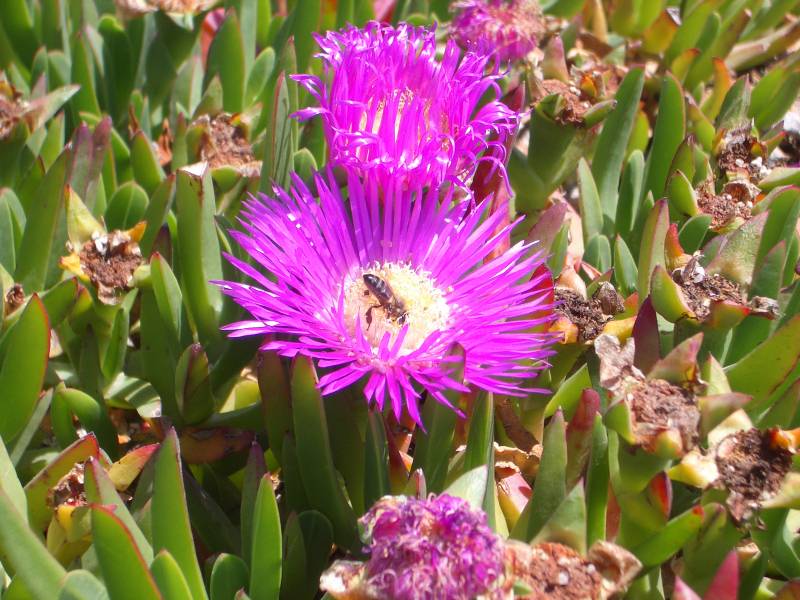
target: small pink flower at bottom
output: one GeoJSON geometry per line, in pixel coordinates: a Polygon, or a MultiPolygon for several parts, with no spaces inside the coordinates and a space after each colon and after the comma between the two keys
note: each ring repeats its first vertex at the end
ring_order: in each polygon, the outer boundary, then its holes
{"type": "Polygon", "coordinates": [[[430,599],[467,600],[486,594],[499,585],[504,574],[504,546],[502,540],[488,527],[485,513],[471,508],[465,500],[444,494],[426,499],[387,496],[380,500],[360,520],[370,559],[364,564],[339,561],[322,576],[321,585],[336,597],[349,586],[358,587],[361,598],[390,598],[394,600],[425,600],[430,599]]]}

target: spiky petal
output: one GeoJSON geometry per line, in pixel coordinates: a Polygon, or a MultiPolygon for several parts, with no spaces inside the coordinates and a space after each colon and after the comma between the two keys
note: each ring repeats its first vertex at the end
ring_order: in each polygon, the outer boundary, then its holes
{"type": "Polygon", "coordinates": [[[505,150],[502,142],[518,128],[520,116],[497,99],[500,94],[497,67],[491,68],[491,54],[474,49],[461,54],[454,41],[447,42],[442,57],[438,57],[434,30],[401,23],[397,27],[371,22],[361,29],[352,26],[340,31],[315,36],[325,68],[324,80],[311,74],[293,76],[317,101],[318,105],[294,113],[299,120],[322,117],[329,147],[331,165],[348,165],[363,175],[375,172],[414,185],[437,186],[445,181],[465,189],[480,160],[492,160],[504,171],[505,150]],[[488,91],[494,98],[479,106],[488,91]],[[490,157],[484,155],[489,147],[496,149],[490,157]]]}
{"type": "Polygon", "coordinates": [[[226,326],[233,336],[280,334],[263,347],[290,357],[299,353],[314,358],[326,373],[318,381],[323,394],[330,394],[363,379],[366,399],[382,407],[387,396],[398,418],[406,407],[411,417],[420,424],[418,401],[421,391],[449,406],[443,391],[467,389],[451,376],[459,361],[453,348],[463,348],[464,383],[504,394],[517,394],[545,363],[553,337],[533,330],[553,318],[548,300],[549,276],[540,255],[532,254],[529,245],[519,243],[493,259],[486,260],[507,233],[508,227],[496,232],[502,213],[486,216],[487,201],[471,211],[466,203],[452,203],[452,191],[401,189],[400,183],[384,191],[373,177],[364,182],[356,173],[348,173],[349,202],[345,202],[331,172],[314,180],[319,202],[297,177],[290,193],[276,188],[274,199],[265,196],[247,201],[242,212],[243,230],[231,234],[251,257],[254,266],[230,256],[229,260],[257,284],[219,282],[225,292],[252,314],[253,319],[226,326]],[[393,310],[383,306],[362,280],[364,274],[380,274],[391,286],[399,303],[393,310]]]}
{"type": "Polygon", "coordinates": [[[536,0],[457,0],[451,4],[451,11],[454,15],[450,28],[451,34],[462,48],[468,49],[480,45],[493,48],[500,62],[517,62],[528,56],[537,46],[538,41],[544,30],[542,13],[536,0]]]}

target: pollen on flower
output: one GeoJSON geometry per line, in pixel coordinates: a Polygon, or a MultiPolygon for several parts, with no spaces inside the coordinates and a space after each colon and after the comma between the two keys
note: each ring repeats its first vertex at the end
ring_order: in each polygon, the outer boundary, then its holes
{"type": "Polygon", "coordinates": [[[344,282],[344,317],[350,333],[354,335],[359,322],[363,335],[376,349],[387,331],[392,342],[406,325],[408,329],[401,348],[408,352],[416,350],[431,333],[448,327],[451,309],[446,300],[444,292],[438,288],[428,273],[414,269],[407,265],[395,263],[375,264],[358,272],[344,282]],[[364,281],[364,274],[374,274],[387,285],[385,297],[379,299],[364,281]]]}
{"type": "MultiPolygon", "coordinates": [[[[383,97],[371,99],[363,113],[359,125],[359,129],[376,135],[380,134],[385,112],[389,103],[389,114],[393,115],[394,126],[392,132],[396,138],[400,135],[401,125],[406,109],[411,107],[415,100],[421,102],[414,91],[408,87],[397,90],[392,90],[390,94],[383,97]]],[[[430,116],[431,102],[428,100],[423,103],[421,114],[423,122],[426,126],[430,125],[430,116]]],[[[449,124],[445,114],[440,120],[445,132],[449,124]]]]}

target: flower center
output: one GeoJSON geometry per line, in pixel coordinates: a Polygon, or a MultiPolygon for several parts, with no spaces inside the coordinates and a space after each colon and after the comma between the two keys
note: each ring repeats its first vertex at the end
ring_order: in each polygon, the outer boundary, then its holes
{"type": "Polygon", "coordinates": [[[389,333],[392,342],[406,325],[408,329],[401,346],[404,351],[414,351],[433,332],[448,327],[450,310],[443,293],[427,273],[415,270],[404,264],[386,263],[373,265],[360,271],[353,277],[344,281],[344,311],[349,333],[355,335],[357,321],[364,336],[374,348],[378,347],[385,334],[389,333]]]}

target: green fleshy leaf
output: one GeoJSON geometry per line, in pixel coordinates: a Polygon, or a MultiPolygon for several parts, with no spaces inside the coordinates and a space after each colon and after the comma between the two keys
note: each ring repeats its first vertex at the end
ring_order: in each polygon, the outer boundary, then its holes
{"type": "Polygon", "coordinates": [[[638,277],[638,271],[635,260],[625,241],[621,236],[617,235],[615,239],[613,251],[614,255],[613,261],[615,282],[618,290],[623,296],[627,296],[636,290],[636,286],[638,277]]]}
{"type": "Polygon", "coordinates": [[[87,498],[91,503],[113,507],[115,515],[128,530],[132,540],[146,563],[150,563],[153,558],[153,549],[129,511],[125,503],[119,495],[107,472],[97,459],[91,458],[86,462],[85,473],[85,486],[87,498]]]}
{"type": "Polygon", "coordinates": [[[761,202],[756,205],[754,212],[760,213],[768,210],[768,216],[760,237],[757,259],[759,263],[764,259],[767,253],[773,249],[778,242],[783,241],[789,244],[794,237],[795,225],[800,214],[800,189],[795,187],[785,187],[772,190],[761,202]]]}
{"type": "Polygon", "coordinates": [[[253,104],[257,98],[261,96],[267,83],[272,76],[275,67],[276,59],[275,49],[267,47],[257,57],[248,77],[245,95],[245,104],[249,106],[253,104]]]}
{"type": "Polygon", "coordinates": [[[742,534],[731,520],[724,506],[718,505],[710,505],[706,510],[706,514],[702,527],[695,536],[684,546],[683,554],[686,558],[685,567],[681,574],[681,578],[694,589],[700,592],[705,592],[713,579],[724,559],[741,538],[742,534]]]}
{"type": "Polygon", "coordinates": [[[182,270],[181,275],[183,294],[193,323],[203,346],[210,350],[221,347],[218,343],[221,337],[218,318],[222,307],[222,294],[218,287],[209,282],[222,278],[222,258],[214,219],[215,207],[213,187],[210,171],[207,167],[200,172],[187,167],[178,172],[176,193],[178,246],[182,270]]]}
{"type": "Polygon", "coordinates": [[[344,494],[334,466],[326,420],[324,404],[317,386],[317,378],[311,359],[299,356],[294,361],[291,383],[292,408],[297,448],[297,457],[304,489],[312,507],[328,517],[334,528],[337,544],[353,549],[358,547],[355,515],[344,494]]]}
{"type": "Polygon", "coordinates": [[[155,557],[151,565],[151,571],[158,588],[165,598],[172,600],[192,600],[192,596],[187,583],[177,563],[170,553],[165,550],[161,550],[155,557]]]}
{"type": "Polygon", "coordinates": [[[210,46],[203,87],[206,87],[213,76],[218,75],[222,84],[223,96],[223,107],[226,112],[235,113],[241,112],[244,107],[245,79],[246,75],[245,50],[242,27],[235,10],[229,10],[224,20],[215,34],[210,46]]]}
{"type": "Polygon", "coordinates": [[[193,598],[197,600],[207,598],[202,576],[194,549],[194,544],[186,501],[181,463],[179,453],[177,436],[174,430],[169,430],[156,456],[151,507],[153,547],[154,551],[167,550],[177,562],[189,586],[193,598]]]}
{"type": "Polygon", "coordinates": [[[148,204],[148,198],[144,189],[134,182],[125,182],[112,195],[105,213],[105,219],[108,230],[120,229],[124,230],[133,228],[139,221],[143,220],[148,204]]]}
{"type": "Polygon", "coordinates": [[[237,591],[246,588],[249,580],[249,574],[247,566],[243,560],[237,556],[223,553],[219,555],[215,561],[211,572],[210,583],[210,594],[211,600],[226,600],[234,597],[237,591]]]}
{"type": "Polygon", "coordinates": [[[670,520],[659,532],[643,543],[632,549],[632,551],[645,567],[652,567],[660,564],[667,560],[695,535],[703,523],[705,512],[700,506],[696,506],[670,520]]]}
{"type": "MultiPolygon", "coordinates": [[[[425,425],[427,432],[418,427],[414,433],[415,453],[411,471],[421,468],[424,473],[428,492],[438,492],[443,489],[447,474],[448,464],[448,458],[452,449],[452,442],[457,416],[452,407],[448,407],[437,401],[425,403],[422,413],[422,421],[425,425]]],[[[460,382],[463,378],[464,358],[464,350],[459,346],[453,351],[461,360],[458,372],[450,377],[460,382]]],[[[444,392],[447,398],[453,406],[457,406],[458,393],[444,392]]]]}
{"type": "Polygon", "coordinates": [[[687,220],[679,232],[679,240],[686,253],[693,253],[700,249],[705,238],[708,233],[712,219],[711,215],[699,214],[687,220]]]}
{"type": "Polygon", "coordinates": [[[6,495],[9,501],[20,515],[27,519],[27,499],[24,490],[15,470],[14,464],[12,463],[4,443],[0,439],[0,488],[6,495]]]}
{"type": "Polygon", "coordinates": [[[644,193],[651,192],[655,198],[660,198],[663,194],[671,162],[684,137],[686,116],[682,89],[675,77],[668,73],[663,78],[659,98],[659,108],[651,146],[647,160],[644,193]]]}
{"type": "Polygon", "coordinates": [[[651,279],[650,297],[654,308],[659,314],[670,322],[675,323],[685,318],[696,319],[696,316],[689,306],[683,293],[678,285],[667,272],[661,264],[654,269],[651,279]]]}
{"type": "Polygon", "coordinates": [[[320,576],[328,564],[330,549],[333,542],[333,532],[330,522],[318,511],[306,511],[288,518],[285,539],[286,554],[283,567],[283,577],[280,597],[288,599],[295,598],[313,598],[318,591],[320,576]]]}
{"type": "Polygon", "coordinates": [[[91,572],[81,569],[69,571],[63,581],[63,585],[58,596],[58,600],[109,600],[108,590],[91,572]]]}
{"type": "Polygon", "coordinates": [[[654,269],[658,266],[665,264],[664,246],[668,229],[670,224],[668,207],[665,200],[660,200],[653,208],[644,224],[639,254],[638,273],[638,282],[637,287],[640,299],[646,298],[650,289],[650,279],[654,269]]]}
{"type": "Polygon", "coordinates": [[[580,193],[580,208],[581,220],[584,236],[584,241],[587,242],[597,235],[601,233],[603,229],[603,214],[598,191],[589,166],[585,159],[581,159],[578,165],[578,178],[580,193]]]}
{"type": "Polygon", "coordinates": [[[525,541],[533,540],[551,517],[554,512],[567,496],[565,480],[565,474],[567,463],[567,453],[564,416],[559,410],[551,420],[544,433],[543,445],[544,449],[532,496],[509,535],[513,538],[525,541]]]}
{"type": "Polygon", "coordinates": [[[577,406],[583,389],[590,388],[592,385],[589,373],[588,366],[584,364],[573,373],[559,386],[546,406],[544,413],[544,417],[549,417],[555,414],[558,409],[562,410],[565,414],[566,418],[571,418],[577,406]]]}
{"type": "Polygon", "coordinates": [[[795,378],[800,367],[800,314],[790,319],[766,340],[736,363],[728,368],[726,372],[732,388],[739,392],[752,395],[753,401],[747,410],[754,410],[765,407],[765,403],[787,383],[795,378]]]}
{"type": "Polygon", "coordinates": [[[749,110],[751,91],[746,77],[741,77],[735,82],[726,95],[715,123],[717,129],[730,130],[741,126],[747,122],[747,115],[749,110]]]}
{"type": "Polygon", "coordinates": [[[149,256],[153,249],[153,245],[162,227],[167,219],[174,196],[175,192],[175,176],[171,175],[161,182],[151,196],[150,201],[142,218],[147,224],[145,231],[139,243],[143,256],[149,256]]]}
{"type": "Polygon", "coordinates": [[[322,4],[321,0],[306,0],[295,5],[295,9],[293,31],[296,47],[297,63],[297,72],[305,72],[308,67],[309,62],[316,46],[311,34],[319,30],[319,22],[322,4]]]}
{"type": "Polygon", "coordinates": [[[4,483],[0,490],[0,556],[6,568],[11,568],[35,598],[57,598],[63,579],[66,574],[65,570],[47,550],[26,522],[24,516],[18,512],[14,502],[9,496],[4,483]]]}
{"type": "Polygon", "coordinates": [[[274,98],[271,104],[272,112],[265,145],[265,152],[261,174],[261,191],[265,192],[269,190],[271,184],[275,183],[285,189],[290,183],[290,171],[293,165],[294,145],[292,127],[289,117],[292,111],[287,77],[285,72],[281,72],[278,76],[274,88],[274,98]]]}
{"type": "Polygon", "coordinates": [[[600,196],[606,221],[612,223],[617,209],[618,186],[628,140],[632,132],[644,81],[643,69],[634,68],[628,73],[616,93],[616,107],[605,121],[602,132],[596,145],[603,151],[596,153],[592,166],[592,171],[600,196]]]}
{"type": "Polygon", "coordinates": [[[622,174],[615,222],[614,226],[618,235],[622,236],[631,248],[638,252],[638,247],[631,246],[633,229],[637,219],[637,214],[640,209],[640,200],[644,183],[645,160],[641,151],[635,150],[629,155],[622,174]]]}
{"type": "Polygon", "coordinates": [[[15,271],[17,250],[25,225],[25,216],[24,211],[15,193],[10,188],[2,188],[0,192],[0,265],[11,274],[15,271]]]}
{"type": "Polygon", "coordinates": [[[152,196],[165,177],[164,171],[159,162],[151,141],[146,136],[144,132],[140,131],[133,136],[131,147],[131,164],[136,182],[144,189],[147,194],[152,196]]]}
{"type": "Polygon", "coordinates": [[[2,363],[0,367],[0,385],[4,391],[0,405],[0,437],[10,442],[22,432],[33,413],[39,397],[47,365],[50,346],[50,326],[43,302],[34,294],[18,320],[2,339],[2,363]]]}
{"type": "Polygon", "coordinates": [[[65,446],[75,441],[78,437],[72,422],[73,416],[77,418],[82,427],[87,431],[94,433],[104,450],[116,458],[117,453],[117,434],[103,404],[80,390],[68,388],[61,382],[55,389],[51,410],[54,427],[54,432],[59,440],[65,446]],[[62,413],[67,417],[65,432],[56,431],[57,413],[62,413]]]}
{"type": "Polygon", "coordinates": [[[110,508],[96,504],[92,509],[92,521],[93,543],[109,594],[113,599],[128,600],[161,600],[162,596],[159,592],[156,583],[135,544],[128,529],[110,508]]]}
{"type": "Polygon", "coordinates": [[[239,528],[233,524],[225,511],[211,495],[194,478],[186,476],[184,480],[190,522],[193,530],[202,543],[209,551],[241,554],[242,541],[239,528]]]}
{"type": "Polygon", "coordinates": [[[272,481],[268,474],[261,478],[253,516],[253,526],[249,593],[253,600],[272,600],[278,597],[280,589],[282,574],[282,544],[280,519],[272,481]]]}
{"type": "Polygon", "coordinates": [[[609,465],[607,432],[600,415],[596,415],[592,432],[592,442],[589,460],[587,467],[586,494],[586,543],[589,547],[596,541],[606,539],[606,520],[608,500],[609,465]]]}
{"type": "Polygon", "coordinates": [[[749,285],[752,281],[753,274],[757,260],[760,241],[767,218],[766,214],[756,215],[728,236],[717,254],[707,267],[709,273],[719,273],[743,285],[749,285]]]}
{"type": "Polygon", "coordinates": [[[611,248],[609,240],[605,235],[597,235],[590,240],[586,246],[583,258],[587,263],[593,266],[601,272],[606,272],[611,268],[612,264],[611,248]]]}
{"type": "Polygon", "coordinates": [[[586,510],[584,488],[579,484],[574,486],[569,494],[553,513],[551,517],[543,526],[531,543],[552,542],[567,545],[583,555],[586,553],[586,510]]]}
{"type": "Polygon", "coordinates": [[[252,560],[251,555],[253,543],[252,537],[253,531],[253,520],[259,486],[262,479],[267,472],[263,451],[258,443],[254,443],[250,449],[244,475],[242,487],[242,498],[240,516],[241,525],[242,555],[246,565],[250,565],[252,560]]]}
{"type": "Polygon", "coordinates": [[[475,509],[479,510],[483,507],[487,490],[488,472],[489,466],[484,464],[467,471],[450,484],[443,492],[447,494],[464,499],[475,509]]]}
{"type": "Polygon", "coordinates": [[[257,368],[259,386],[265,413],[270,416],[266,420],[267,436],[271,450],[281,464],[282,462],[282,446],[285,435],[292,432],[293,428],[292,415],[290,405],[290,385],[287,373],[280,356],[276,353],[267,351],[260,354],[257,368]]]}
{"type": "Polygon", "coordinates": [[[54,273],[59,272],[57,263],[66,239],[66,229],[64,213],[65,185],[69,166],[72,160],[71,150],[65,149],[47,173],[36,191],[32,205],[26,207],[27,221],[18,252],[15,280],[21,283],[27,293],[43,289],[47,281],[54,277],[54,273]]]}
{"type": "Polygon", "coordinates": [[[389,454],[385,429],[382,414],[375,409],[369,408],[367,419],[365,450],[364,488],[364,507],[371,507],[377,500],[390,493],[389,472],[389,454]]]}
{"type": "Polygon", "coordinates": [[[184,420],[188,424],[197,424],[206,420],[214,411],[215,402],[209,378],[209,362],[206,354],[200,344],[193,344],[188,347],[179,360],[176,369],[175,383],[176,385],[175,396],[178,407],[184,420]]]}

